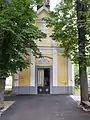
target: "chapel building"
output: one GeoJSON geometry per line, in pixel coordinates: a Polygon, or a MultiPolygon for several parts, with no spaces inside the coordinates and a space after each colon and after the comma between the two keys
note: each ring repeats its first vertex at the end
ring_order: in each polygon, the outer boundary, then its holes
{"type": "Polygon", "coordinates": [[[64,48],[59,48],[57,44],[50,36],[52,33],[52,28],[48,27],[47,29],[47,25],[46,22],[41,19],[45,17],[49,17],[49,16],[48,12],[50,8],[50,0],[44,0],[42,6],[38,6],[37,9],[37,14],[36,25],[40,30],[46,34],[47,34],[47,37],[41,41],[37,41],[37,44],[40,51],[44,57],[42,58],[36,58],[30,52],[31,63],[32,63],[30,68],[24,70],[15,75],[14,87],[13,88],[13,93],[17,95],[20,94],[29,94],[27,95],[36,94],[74,94],[74,81],[73,66],[70,60],[69,59],[62,56],[64,48]]]}

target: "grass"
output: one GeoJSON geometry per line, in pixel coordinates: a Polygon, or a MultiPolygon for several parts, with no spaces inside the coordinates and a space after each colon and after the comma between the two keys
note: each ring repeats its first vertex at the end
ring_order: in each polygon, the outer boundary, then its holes
{"type": "Polygon", "coordinates": [[[11,94],[12,90],[5,90],[4,94],[5,92],[5,95],[7,95],[11,94]]]}
{"type": "Polygon", "coordinates": [[[76,88],[75,91],[75,95],[80,96],[80,88],[76,88]]]}
{"type": "Polygon", "coordinates": [[[4,95],[8,95],[11,94],[12,90],[11,88],[6,88],[4,93],[6,94],[4,95]]]}
{"type": "MultiPolygon", "coordinates": [[[[75,90],[75,94],[76,96],[80,96],[80,88],[76,88],[75,90]]],[[[89,97],[89,101],[90,103],[90,99],[89,97]]]]}

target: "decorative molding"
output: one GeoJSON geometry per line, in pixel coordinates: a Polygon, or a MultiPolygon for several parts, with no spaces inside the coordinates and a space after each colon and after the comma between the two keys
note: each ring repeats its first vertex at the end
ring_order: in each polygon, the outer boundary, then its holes
{"type": "Polygon", "coordinates": [[[60,48],[56,46],[38,46],[39,49],[45,49],[49,50],[53,49],[51,50],[56,49],[60,51],[63,51],[64,49],[65,48],[60,48]]]}
{"type": "Polygon", "coordinates": [[[39,18],[37,18],[36,21],[38,23],[47,23],[45,21],[39,18]]]}
{"type": "Polygon", "coordinates": [[[50,55],[54,54],[53,53],[53,49],[40,49],[41,54],[50,55]]]}
{"type": "Polygon", "coordinates": [[[37,11],[37,15],[38,14],[44,10],[47,12],[49,11],[49,10],[47,7],[43,6],[37,11]]]}
{"type": "Polygon", "coordinates": [[[64,53],[61,53],[65,50],[63,48],[51,47],[45,46],[41,46],[39,47],[38,47],[41,53],[43,54],[52,55],[53,53],[53,49],[56,49],[57,50],[57,54],[62,55],[64,53]]]}
{"type": "Polygon", "coordinates": [[[51,65],[52,64],[52,60],[48,58],[44,57],[45,58],[41,58],[37,59],[36,64],[48,64],[46,65],[50,64],[51,65]]]}
{"type": "Polygon", "coordinates": [[[39,46],[37,47],[41,50],[52,50],[54,49],[50,46],[39,46]]]}

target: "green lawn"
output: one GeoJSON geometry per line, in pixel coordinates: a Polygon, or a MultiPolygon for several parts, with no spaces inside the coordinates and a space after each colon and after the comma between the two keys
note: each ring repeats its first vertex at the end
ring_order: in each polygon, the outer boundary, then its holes
{"type": "Polygon", "coordinates": [[[75,95],[80,96],[80,89],[78,88],[76,89],[75,90],[75,95]]]}
{"type": "MultiPolygon", "coordinates": [[[[80,89],[78,88],[76,89],[75,90],[75,94],[76,96],[80,96],[80,89]]],[[[90,103],[90,99],[89,97],[89,101],[90,103]]]]}

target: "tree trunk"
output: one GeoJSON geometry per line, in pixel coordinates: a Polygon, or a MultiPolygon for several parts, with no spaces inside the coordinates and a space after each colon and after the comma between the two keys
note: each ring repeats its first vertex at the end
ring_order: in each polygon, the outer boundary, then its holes
{"type": "Polygon", "coordinates": [[[82,105],[82,101],[88,101],[88,86],[87,77],[86,66],[82,67],[83,66],[79,65],[79,70],[80,84],[80,91],[81,99],[81,103],[82,105]]]}
{"type": "Polygon", "coordinates": [[[78,58],[79,64],[79,73],[80,83],[81,97],[81,103],[82,105],[82,101],[88,101],[88,86],[87,77],[86,66],[87,68],[86,61],[85,46],[86,41],[85,34],[86,34],[85,31],[85,26],[86,16],[84,12],[85,12],[85,9],[83,8],[85,8],[83,4],[80,0],[77,0],[77,4],[76,2],[77,6],[77,21],[78,35],[78,42],[79,56],[79,60],[78,58]]]}
{"type": "Polygon", "coordinates": [[[5,82],[6,78],[4,78],[0,80],[0,109],[4,108],[4,94],[5,86],[5,82]]]}

